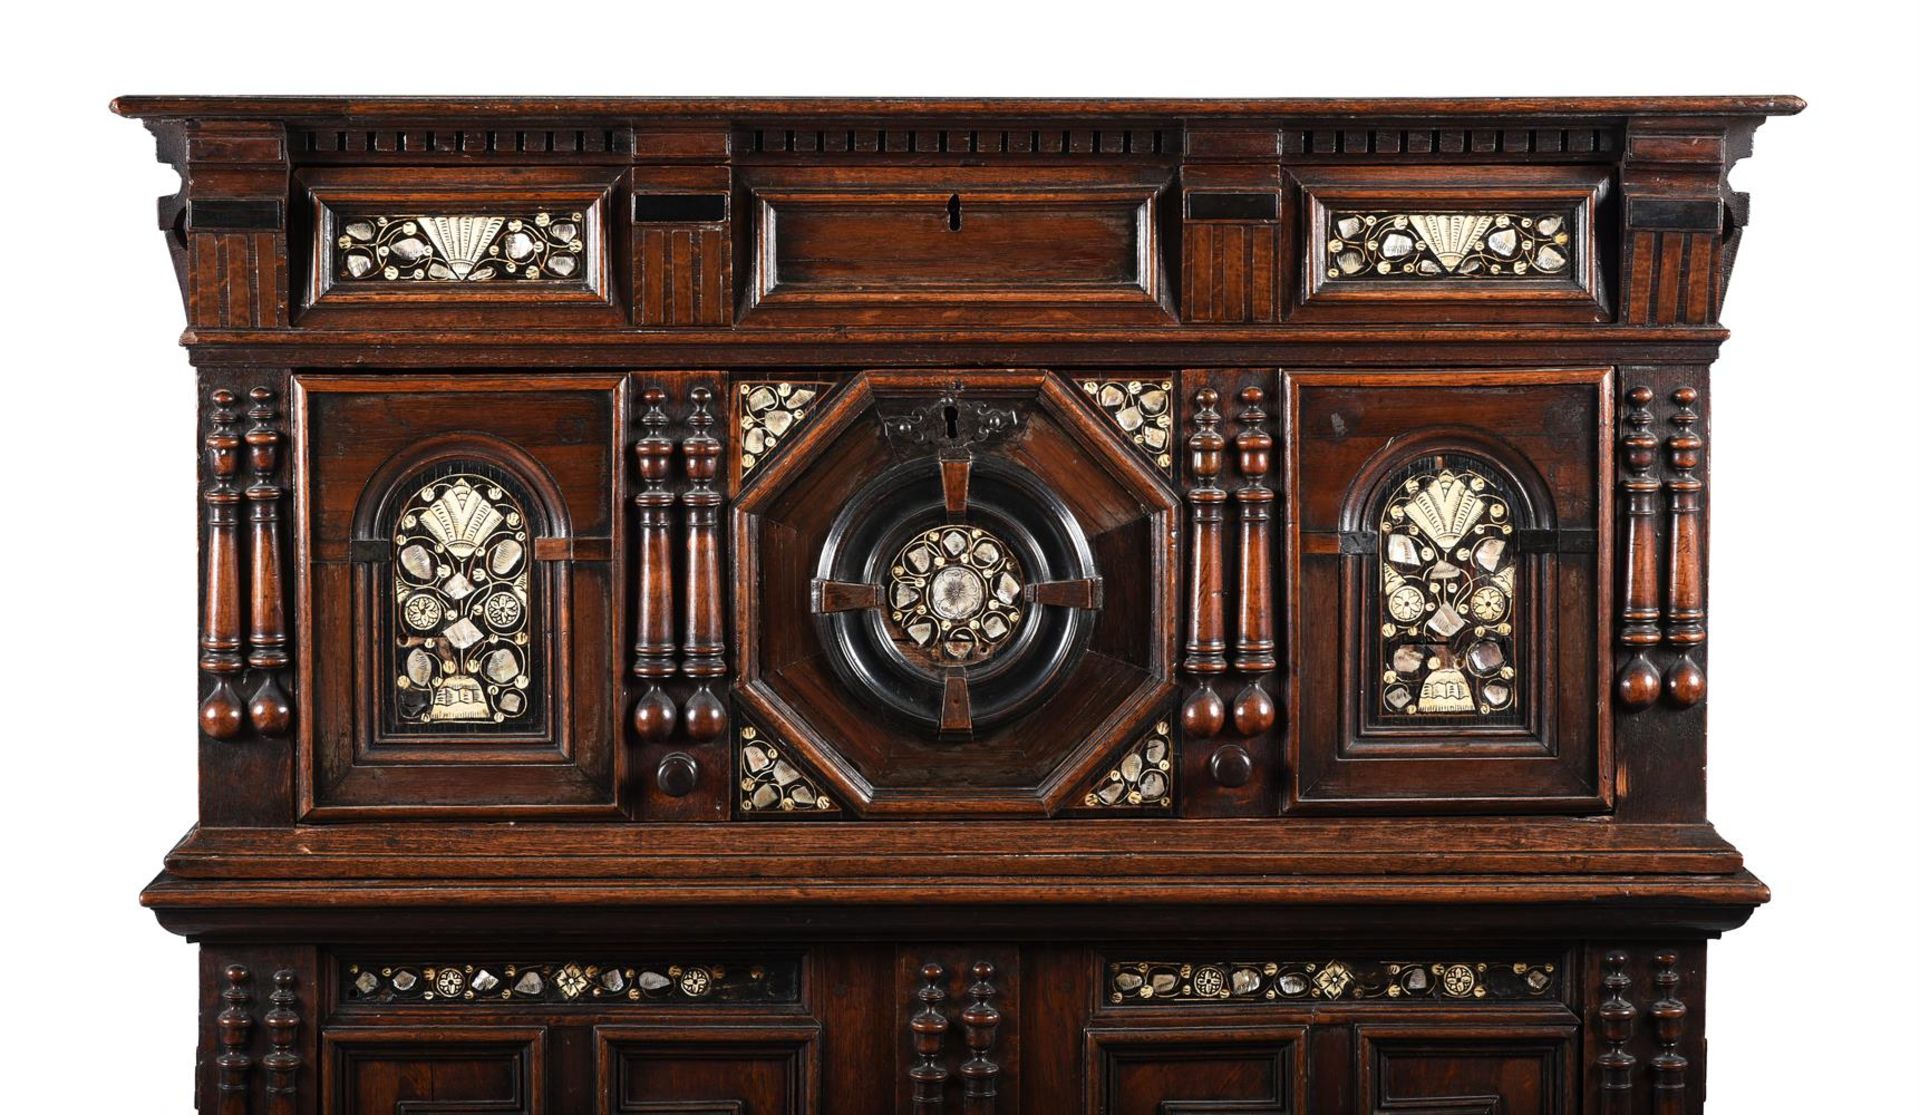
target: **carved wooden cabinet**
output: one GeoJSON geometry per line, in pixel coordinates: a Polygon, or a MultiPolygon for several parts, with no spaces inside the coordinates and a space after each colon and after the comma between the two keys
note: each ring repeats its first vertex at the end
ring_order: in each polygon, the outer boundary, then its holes
{"type": "Polygon", "coordinates": [[[201,406],[200,818],[143,900],[202,951],[198,1107],[222,1115],[883,1115],[1700,1112],[1705,1101],[1705,945],[1768,897],[1704,817],[1709,368],[1748,201],[1726,183],[1762,118],[1798,111],[1792,97],[1612,100],[1175,102],[123,99],[183,177],[159,219],[180,276],[201,406]]]}

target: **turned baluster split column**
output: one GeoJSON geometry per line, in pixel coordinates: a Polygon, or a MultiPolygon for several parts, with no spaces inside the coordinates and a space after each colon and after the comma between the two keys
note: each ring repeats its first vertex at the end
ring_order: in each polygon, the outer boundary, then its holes
{"type": "Polygon", "coordinates": [[[1624,1048],[1631,1040],[1636,1010],[1626,996],[1632,981],[1626,970],[1628,958],[1624,952],[1614,951],[1606,955],[1603,983],[1608,995],[1598,1008],[1599,1033],[1607,1049],[1596,1059],[1601,1075],[1600,1085],[1603,1115],[1632,1115],[1632,1072],[1637,1059],[1624,1048]]]}
{"type": "Polygon", "coordinates": [[[226,986],[221,995],[224,1007],[215,1020],[221,1051],[215,1060],[217,1075],[217,1115],[248,1115],[250,1104],[250,1076],[253,1063],[247,1052],[253,1024],[250,1008],[253,999],[249,988],[251,973],[245,966],[235,964],[225,969],[226,986]]]}
{"type": "Polygon", "coordinates": [[[1623,563],[1625,574],[1619,641],[1632,651],[1632,657],[1620,670],[1616,684],[1618,699],[1630,710],[1650,708],[1661,692],[1661,677],[1647,656],[1650,649],[1660,644],[1659,559],[1656,540],[1657,500],[1662,484],[1649,474],[1658,459],[1659,439],[1648,431],[1653,418],[1648,408],[1654,393],[1647,386],[1634,386],[1625,395],[1632,408],[1626,420],[1629,429],[1620,439],[1628,475],[1621,482],[1626,495],[1623,563]]]}
{"type": "Polygon", "coordinates": [[[693,432],[681,443],[689,486],[681,500],[686,508],[687,538],[687,590],[683,674],[698,681],[698,689],[688,700],[684,709],[687,736],[698,743],[719,739],[727,730],[728,712],[711,690],[712,679],[725,676],[724,611],[721,593],[718,510],[724,498],[713,486],[723,445],[707,432],[714,420],[708,409],[712,392],[705,386],[695,387],[688,395],[693,408],[688,420],[693,432]]]}
{"type": "Polygon", "coordinates": [[[298,1073],[303,1061],[294,1048],[298,1036],[299,1016],[297,1012],[296,973],[291,970],[279,970],[274,975],[274,989],[268,998],[272,1006],[263,1019],[273,1049],[260,1062],[267,1074],[268,1115],[295,1115],[298,1109],[298,1073]]]}
{"type": "Polygon", "coordinates": [[[676,674],[672,572],[672,510],[676,497],[667,487],[672,465],[673,442],[662,433],[669,420],[661,408],[668,398],[664,390],[650,386],[641,396],[647,408],[641,421],[647,432],[633,447],[642,489],[633,499],[638,511],[638,557],[636,578],[637,626],[632,673],[648,686],[633,708],[632,721],[636,736],[644,742],[664,742],[672,736],[678,711],[660,682],[676,674]]]}
{"type": "Polygon", "coordinates": [[[919,971],[922,985],[915,994],[921,1006],[908,1022],[918,1062],[908,1072],[912,1085],[912,1109],[916,1115],[928,1115],[944,1109],[944,1090],[951,1073],[941,1064],[946,1036],[951,1024],[939,1006],[948,997],[944,984],[946,973],[944,966],[936,962],[927,962],[919,971]]]}
{"type": "Polygon", "coordinates": [[[1654,1115],[1684,1115],[1687,1109],[1686,1096],[1688,1059],[1678,1051],[1684,1032],[1687,1009],[1677,994],[1681,978],[1678,968],[1678,954],[1664,951],[1655,958],[1656,969],[1653,979],[1661,997],[1648,1008],[1659,1050],[1651,1060],[1654,1115]]]}
{"type": "Polygon", "coordinates": [[[1668,699],[1680,707],[1691,707],[1705,696],[1707,677],[1692,655],[1706,641],[1705,580],[1702,521],[1704,512],[1704,482],[1694,475],[1705,442],[1692,428],[1699,418],[1693,407],[1699,393],[1692,386],[1682,386],[1670,396],[1679,409],[1669,420],[1678,430],[1666,440],[1669,464],[1674,474],[1667,482],[1670,509],[1668,619],[1667,641],[1680,655],[1669,667],[1664,681],[1668,699]]]}
{"type": "Polygon", "coordinates": [[[1184,668],[1199,684],[1182,709],[1182,725],[1190,738],[1212,738],[1222,730],[1226,717],[1225,703],[1213,689],[1213,680],[1227,670],[1224,607],[1224,573],[1222,555],[1223,514],[1227,493],[1214,483],[1222,468],[1226,440],[1219,431],[1218,392],[1209,387],[1196,391],[1193,401],[1199,409],[1194,419],[1197,428],[1187,441],[1194,487],[1187,497],[1192,506],[1192,566],[1189,581],[1188,621],[1191,625],[1184,668]]]}
{"type": "Polygon", "coordinates": [[[203,496],[206,508],[205,577],[199,668],[214,677],[214,686],[199,708],[200,730],[210,737],[226,741],[239,735],[246,715],[233,683],[244,668],[240,597],[242,582],[238,511],[242,496],[234,483],[242,440],[233,430],[235,394],[223,388],[212,391],[211,429],[204,441],[211,480],[203,496]]]}
{"type": "Polygon", "coordinates": [[[259,735],[273,737],[284,735],[291,725],[294,708],[278,682],[278,673],[291,662],[284,596],[283,565],[279,507],[283,489],[273,481],[284,436],[272,423],[276,415],[271,389],[259,385],[249,392],[254,405],[248,413],[253,423],[245,435],[252,481],[244,494],[249,506],[250,534],[250,612],[248,665],[263,675],[248,706],[248,721],[259,735]]]}
{"type": "Polygon", "coordinates": [[[1248,737],[1271,730],[1278,716],[1275,701],[1261,683],[1261,676],[1276,669],[1272,598],[1271,516],[1275,493],[1263,482],[1271,467],[1272,436],[1265,431],[1264,390],[1254,385],[1240,391],[1242,429],[1235,439],[1239,471],[1246,482],[1234,494],[1240,517],[1240,576],[1234,668],[1249,680],[1232,705],[1235,730],[1248,737]]]}
{"type": "Polygon", "coordinates": [[[959,1068],[963,1088],[963,1115],[994,1115],[997,1108],[997,1083],[1002,1068],[992,1058],[1002,1014],[991,1004],[998,992],[992,982],[995,972],[993,964],[983,960],[973,964],[971,973],[975,981],[967,991],[972,1001],[962,1010],[960,1018],[971,1055],[959,1068]]]}

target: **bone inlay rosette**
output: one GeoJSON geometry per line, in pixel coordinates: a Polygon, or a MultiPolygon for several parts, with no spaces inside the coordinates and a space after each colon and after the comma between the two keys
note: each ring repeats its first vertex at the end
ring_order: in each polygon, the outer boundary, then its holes
{"type": "Polygon", "coordinates": [[[1571,213],[1455,212],[1382,213],[1378,212],[1335,212],[1329,216],[1325,266],[1327,277],[1336,280],[1391,276],[1420,279],[1556,276],[1566,273],[1573,262],[1571,213]]]}
{"type": "Polygon", "coordinates": [[[496,280],[575,280],[584,273],[584,214],[539,212],[521,215],[372,215],[338,218],[335,240],[335,277],[341,280],[422,280],[452,282],[496,280]]]}
{"type": "Polygon", "coordinates": [[[1173,382],[1169,379],[1149,380],[1082,380],[1081,388],[1135,446],[1139,446],[1161,471],[1171,472],[1172,418],[1171,394],[1173,382]]]}
{"type": "Polygon", "coordinates": [[[1132,961],[1112,962],[1107,965],[1106,994],[1111,1003],[1240,1001],[1247,1002],[1366,1000],[1524,1001],[1556,997],[1560,982],[1553,962],[1513,961],[1358,961],[1334,959],[1323,961],[1302,960],[1132,961]]]}
{"type": "Polygon", "coordinates": [[[606,961],[595,963],[577,961],[524,963],[510,961],[425,963],[348,964],[343,967],[345,1001],[349,1004],[449,1003],[478,1002],[553,1005],[557,1004],[793,1002],[798,999],[798,968],[792,960],[768,963],[691,963],[664,961],[606,961]]]}
{"type": "Polygon", "coordinates": [[[1514,638],[1517,603],[1511,499],[1487,475],[1445,457],[1416,466],[1390,495],[1381,518],[1378,562],[1382,674],[1380,702],[1388,714],[1494,714],[1515,710],[1518,700],[1514,638]]]}
{"type": "Polygon", "coordinates": [[[930,529],[909,539],[892,562],[885,588],[889,619],[913,646],[944,663],[962,663],[988,657],[1012,636],[1021,621],[1022,570],[1018,559],[1004,541],[982,528],[955,525],[930,529]]]}
{"type": "Polygon", "coordinates": [[[393,681],[395,710],[401,724],[501,723],[524,718],[531,708],[532,546],[522,506],[500,482],[478,474],[459,472],[422,483],[411,495],[394,529],[392,592],[397,673],[393,681]]]}

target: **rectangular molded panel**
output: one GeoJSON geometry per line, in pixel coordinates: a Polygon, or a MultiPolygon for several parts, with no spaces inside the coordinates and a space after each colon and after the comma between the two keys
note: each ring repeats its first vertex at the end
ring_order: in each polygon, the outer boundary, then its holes
{"type": "Polygon", "coordinates": [[[625,376],[599,374],[532,379],[496,376],[299,376],[295,380],[297,613],[303,691],[314,695],[300,724],[300,798],[307,817],[616,813],[622,764],[618,631],[625,593],[622,569],[625,376]]]}
{"type": "Polygon", "coordinates": [[[627,259],[612,249],[627,226],[614,201],[617,173],[613,168],[400,168],[322,167],[301,170],[295,179],[304,197],[297,216],[308,240],[299,326],[418,327],[422,320],[478,328],[563,324],[620,325],[627,259]]]}
{"type": "Polygon", "coordinates": [[[1288,812],[1388,811],[1410,813],[1600,810],[1610,804],[1612,760],[1607,647],[1610,607],[1612,374],[1608,368],[1546,371],[1355,373],[1290,372],[1287,387],[1291,439],[1288,582],[1293,671],[1288,812]]]}
{"type": "Polygon", "coordinates": [[[410,1026],[330,1027],[321,1037],[326,1112],[330,1115],[408,1115],[419,1112],[488,1112],[497,1115],[539,1115],[546,1110],[546,1028],[537,1026],[433,1026],[429,1028],[410,1026]]]}
{"type": "Polygon", "coordinates": [[[1291,171],[1291,188],[1300,199],[1306,229],[1301,249],[1299,303],[1290,316],[1297,321],[1439,322],[1549,321],[1594,322],[1611,320],[1612,306],[1606,289],[1618,243],[1609,199],[1612,182],[1609,168],[1577,166],[1340,167],[1306,166],[1291,171]]]}
{"type": "Polygon", "coordinates": [[[1161,302],[1162,276],[1156,209],[1165,178],[1136,171],[1097,170],[1023,176],[1020,181],[954,169],[892,168],[852,174],[791,169],[765,172],[752,186],[754,259],[745,324],[864,324],[913,319],[988,324],[1014,317],[1079,322],[1165,322],[1171,315],[1161,302]]]}

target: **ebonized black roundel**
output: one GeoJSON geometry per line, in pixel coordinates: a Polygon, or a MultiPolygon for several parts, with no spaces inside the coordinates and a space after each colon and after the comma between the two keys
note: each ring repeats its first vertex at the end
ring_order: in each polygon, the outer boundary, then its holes
{"type": "Polygon", "coordinates": [[[965,514],[950,516],[946,510],[939,459],[930,455],[896,465],[859,490],[835,518],[823,547],[815,575],[823,580],[880,586],[881,606],[816,616],[833,668],[842,681],[886,713],[925,729],[941,728],[942,700],[949,672],[963,671],[971,701],[971,729],[975,734],[1037,706],[1080,654],[1095,618],[1091,611],[1033,603],[1027,590],[1032,584],[1097,577],[1089,543],[1070,511],[1035,475],[1003,459],[973,457],[965,514]]]}

